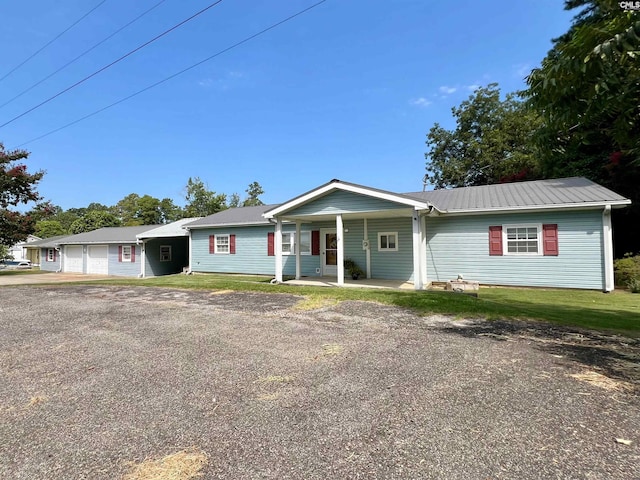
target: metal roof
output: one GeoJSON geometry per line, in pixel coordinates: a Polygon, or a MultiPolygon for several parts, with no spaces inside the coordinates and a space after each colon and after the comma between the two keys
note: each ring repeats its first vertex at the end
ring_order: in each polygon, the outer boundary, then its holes
{"type": "Polygon", "coordinates": [[[141,226],[117,227],[105,227],[91,231],[66,237],[59,242],[61,244],[94,244],[117,243],[136,243],[138,234],[157,228],[160,225],[143,225],[141,226]]]}
{"type": "Polygon", "coordinates": [[[193,217],[191,218],[184,218],[180,220],[145,231],[136,235],[137,238],[162,238],[173,237],[188,236],[189,234],[187,230],[182,227],[186,224],[195,221],[202,217],[193,217]]]}
{"type": "Polygon", "coordinates": [[[37,247],[38,248],[55,248],[60,244],[60,240],[69,237],[69,235],[57,235],[59,236],[54,236],[27,243],[27,244],[23,245],[27,248],[37,247]]]}
{"type": "Polygon", "coordinates": [[[270,205],[266,205],[246,207],[240,207],[227,209],[192,222],[185,225],[186,228],[197,228],[227,226],[249,225],[264,224],[269,224],[270,222],[262,216],[263,213],[278,206],[280,204],[274,204],[270,205]]]}
{"type": "Polygon", "coordinates": [[[628,199],[602,186],[582,177],[566,178],[457,188],[408,193],[406,195],[429,202],[440,212],[447,213],[482,211],[527,209],[534,208],[573,207],[610,204],[623,205],[631,203],[628,199]]]}

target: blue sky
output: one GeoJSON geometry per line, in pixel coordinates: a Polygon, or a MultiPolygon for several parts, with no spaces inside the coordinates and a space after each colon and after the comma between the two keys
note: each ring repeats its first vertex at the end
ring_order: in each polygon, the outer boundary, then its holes
{"type": "MultiPolygon", "coordinates": [[[[259,181],[266,192],[262,199],[267,203],[279,203],[335,178],[398,192],[422,190],[426,133],[436,123],[452,128],[451,109],[469,96],[474,87],[498,81],[504,93],[524,88],[523,78],[546,54],[553,38],[567,31],[573,14],[564,11],[562,0],[479,1],[377,0],[329,0],[305,14],[178,77],[98,115],[23,147],[31,152],[28,167],[47,171],[39,190],[44,197],[65,208],[85,206],[92,201],[111,205],[130,193],[172,198],[182,206],[187,177],[200,176],[215,192],[243,194],[250,182],[259,181]]],[[[90,80],[0,130],[0,140],[10,149],[106,106],[199,61],[315,3],[316,0],[223,0],[220,4],[90,80]]],[[[0,110],[0,125],[95,71],[213,2],[165,0],[159,7],[69,67],[0,110]]],[[[0,105],[156,4],[160,0],[108,0],[84,20],[0,83],[0,105]]],[[[99,0],[4,2],[0,33],[1,77],[99,3],[99,0]]]]}

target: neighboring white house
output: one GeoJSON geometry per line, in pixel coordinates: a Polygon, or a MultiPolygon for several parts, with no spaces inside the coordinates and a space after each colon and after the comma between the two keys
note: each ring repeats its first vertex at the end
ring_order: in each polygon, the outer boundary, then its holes
{"type": "Polygon", "coordinates": [[[41,240],[41,238],[34,235],[29,235],[25,242],[20,242],[10,247],[8,254],[13,257],[14,260],[30,260],[34,264],[39,264],[39,252],[36,250],[28,251],[26,247],[27,244],[36,241],[41,240]]]}

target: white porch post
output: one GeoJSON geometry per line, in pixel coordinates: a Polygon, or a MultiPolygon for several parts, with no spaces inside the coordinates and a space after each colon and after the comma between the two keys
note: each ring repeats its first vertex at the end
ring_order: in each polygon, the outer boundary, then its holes
{"type": "Polygon", "coordinates": [[[423,289],[429,285],[427,267],[427,239],[426,220],[426,216],[423,215],[421,218],[421,269],[421,276],[423,284],[423,289]]]}
{"type": "Polygon", "coordinates": [[[192,230],[187,228],[188,234],[189,234],[188,239],[188,274],[192,274],[193,258],[193,245],[192,230]]]}
{"type": "Polygon", "coordinates": [[[611,206],[607,205],[603,212],[603,254],[604,278],[605,282],[603,290],[605,292],[610,292],[614,290],[614,276],[613,253],[612,233],[611,212],[611,206]]]}
{"type": "MultiPolygon", "coordinates": [[[[366,278],[369,279],[371,278],[371,259],[370,246],[366,246],[368,247],[365,249],[366,261],[366,278]]],[[[368,223],[367,218],[364,218],[364,240],[368,240],[368,223]]]]}
{"type": "Polygon", "coordinates": [[[146,242],[143,240],[141,244],[141,278],[145,278],[146,272],[146,242]]]}
{"type": "Polygon", "coordinates": [[[342,215],[338,214],[336,217],[336,228],[337,250],[337,282],[339,286],[344,285],[344,245],[343,238],[344,234],[343,229],[343,222],[342,215]]]}
{"type": "Polygon", "coordinates": [[[412,217],[413,241],[413,270],[414,286],[415,290],[421,290],[423,286],[421,263],[421,257],[422,259],[421,250],[422,243],[421,232],[421,220],[418,211],[414,210],[412,217]]]}
{"type": "Polygon", "coordinates": [[[277,282],[283,282],[283,269],[282,246],[282,221],[279,217],[276,222],[275,235],[275,278],[277,282]]]}
{"type": "Polygon", "coordinates": [[[301,232],[301,222],[296,220],[296,229],[294,246],[295,250],[296,267],[295,278],[300,280],[301,276],[301,250],[300,246],[301,232]]]}

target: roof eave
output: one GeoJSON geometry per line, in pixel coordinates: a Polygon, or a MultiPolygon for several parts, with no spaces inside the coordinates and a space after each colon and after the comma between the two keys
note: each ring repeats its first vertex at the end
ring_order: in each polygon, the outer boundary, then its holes
{"type": "Polygon", "coordinates": [[[614,208],[622,208],[632,203],[631,200],[625,199],[626,200],[599,202],[591,202],[573,203],[546,205],[535,205],[511,207],[501,207],[478,209],[446,210],[440,212],[444,215],[450,216],[457,215],[488,214],[518,212],[529,212],[555,210],[569,210],[590,209],[603,208],[607,206],[614,208]]]}

